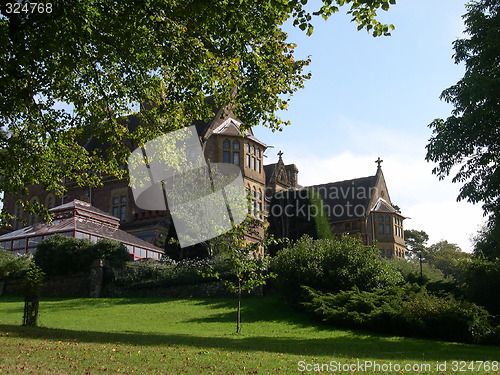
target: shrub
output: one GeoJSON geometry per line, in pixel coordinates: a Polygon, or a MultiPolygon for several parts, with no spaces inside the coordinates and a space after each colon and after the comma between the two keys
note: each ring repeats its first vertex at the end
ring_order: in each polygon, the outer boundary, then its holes
{"type": "Polygon", "coordinates": [[[131,257],[129,253],[124,245],[116,241],[108,239],[101,239],[93,245],[91,251],[93,260],[98,259],[103,259],[109,262],[112,266],[119,267],[123,266],[126,262],[130,261],[131,257]]]}
{"type": "Polygon", "coordinates": [[[464,289],[462,283],[460,283],[452,277],[445,277],[440,270],[429,264],[425,263],[423,265],[423,280],[420,276],[420,266],[417,260],[402,260],[393,259],[387,260],[390,266],[399,271],[407,283],[415,283],[421,285],[425,285],[427,290],[436,294],[450,294],[460,298],[464,297],[464,289]]]}
{"type": "Polygon", "coordinates": [[[304,288],[307,293],[307,299],[303,306],[323,321],[342,327],[367,329],[385,333],[414,336],[421,336],[452,341],[471,342],[479,343],[484,342],[492,343],[496,340],[495,331],[490,322],[491,318],[486,310],[470,302],[457,300],[450,296],[440,297],[429,294],[425,289],[407,284],[406,286],[370,291],[362,291],[357,288],[336,293],[323,293],[307,287],[304,288]]]}
{"type": "Polygon", "coordinates": [[[500,259],[493,260],[488,260],[484,258],[475,258],[473,259],[464,261],[462,265],[464,268],[464,282],[466,286],[465,293],[470,300],[484,307],[493,314],[500,315],[500,300],[498,297],[498,292],[500,289],[500,259]]]}
{"type": "MultiPolygon", "coordinates": [[[[420,271],[420,267],[418,259],[414,259],[408,260],[392,259],[388,261],[390,265],[401,273],[406,282],[413,283],[417,283],[421,284],[420,271]]],[[[442,272],[438,269],[427,263],[423,263],[423,272],[422,272],[424,280],[423,279],[424,284],[431,282],[436,282],[444,280],[445,278],[442,272]]]]}
{"type": "Polygon", "coordinates": [[[109,240],[101,240],[94,244],[90,241],[85,239],[78,239],[59,235],[55,235],[41,242],[38,246],[34,258],[35,263],[49,276],[62,275],[88,271],[93,262],[97,259],[103,259],[117,266],[125,263],[130,257],[125,247],[121,244],[115,241],[109,240]]]}
{"type": "Polygon", "coordinates": [[[301,287],[303,285],[325,292],[336,292],[357,287],[361,290],[371,290],[391,287],[403,282],[401,274],[392,268],[384,261],[379,258],[379,251],[372,246],[363,245],[361,239],[347,236],[337,239],[328,239],[314,240],[306,235],[289,247],[278,252],[277,256],[271,260],[271,271],[277,274],[277,285],[293,300],[297,301],[300,295],[301,287]]]}
{"type": "Polygon", "coordinates": [[[176,261],[169,259],[159,262],[129,262],[116,279],[118,285],[124,286],[130,289],[134,289],[148,287],[156,287],[174,285],[203,283],[213,280],[204,278],[201,274],[209,271],[211,266],[224,273],[224,270],[218,265],[214,259],[193,260],[187,259],[180,261],[176,261]]]}
{"type": "Polygon", "coordinates": [[[6,250],[0,250],[0,280],[4,280],[10,277],[18,277],[28,270],[30,266],[31,262],[31,255],[25,255],[19,256],[10,251],[6,250]]]}

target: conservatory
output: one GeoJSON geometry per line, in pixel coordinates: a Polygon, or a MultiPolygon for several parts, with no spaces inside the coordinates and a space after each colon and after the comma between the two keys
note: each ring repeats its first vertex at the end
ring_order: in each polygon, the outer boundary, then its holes
{"type": "Polygon", "coordinates": [[[53,219],[51,223],[43,223],[23,228],[0,236],[0,250],[9,250],[20,255],[29,253],[33,254],[36,250],[37,245],[42,241],[56,234],[71,237],[85,239],[95,242],[101,239],[112,239],[124,244],[134,260],[146,258],[151,259],[159,259],[164,253],[162,249],[119,229],[119,219],[104,212],[83,201],[74,200],[65,204],[50,209],[53,219]]]}

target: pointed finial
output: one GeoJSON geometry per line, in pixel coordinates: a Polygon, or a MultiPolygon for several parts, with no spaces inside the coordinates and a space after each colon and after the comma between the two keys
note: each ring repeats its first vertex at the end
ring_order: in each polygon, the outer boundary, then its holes
{"type": "Polygon", "coordinates": [[[283,153],[281,150],[280,150],[277,155],[278,155],[281,160],[283,153]]]}
{"type": "Polygon", "coordinates": [[[381,160],[379,156],[378,158],[375,162],[377,163],[377,168],[380,169],[381,167],[381,163],[383,162],[382,158],[381,160]]]}

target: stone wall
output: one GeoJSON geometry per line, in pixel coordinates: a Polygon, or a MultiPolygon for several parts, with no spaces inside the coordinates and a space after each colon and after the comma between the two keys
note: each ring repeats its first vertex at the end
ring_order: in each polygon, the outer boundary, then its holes
{"type": "MultiPolygon", "coordinates": [[[[211,282],[188,285],[178,285],[163,287],[153,287],[137,289],[128,289],[124,287],[118,286],[113,282],[100,286],[91,281],[91,274],[52,278],[44,281],[40,290],[41,296],[86,298],[90,297],[94,298],[99,297],[154,297],[177,298],[189,298],[218,297],[229,296],[229,294],[220,282],[211,282]]],[[[23,284],[22,280],[9,280],[4,283],[3,295],[23,295],[23,284]]]]}
{"type": "MultiPolygon", "coordinates": [[[[40,289],[40,293],[42,296],[65,297],[89,297],[90,293],[90,289],[89,274],[79,274],[81,275],[76,275],[61,277],[55,277],[44,281],[40,289]]],[[[14,280],[9,280],[5,281],[4,290],[4,295],[23,295],[23,279],[16,279],[14,280]]]]}

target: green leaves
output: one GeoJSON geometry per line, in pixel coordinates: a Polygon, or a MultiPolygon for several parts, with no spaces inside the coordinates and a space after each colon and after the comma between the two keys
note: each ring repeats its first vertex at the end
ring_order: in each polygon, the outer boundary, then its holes
{"type": "Polygon", "coordinates": [[[500,94],[500,72],[498,68],[498,57],[500,53],[500,43],[498,37],[498,32],[500,25],[499,5],[497,1],[481,0],[468,4],[464,18],[469,39],[461,39],[454,42],[455,56],[455,63],[465,62],[466,70],[463,78],[456,84],[443,91],[440,98],[454,105],[452,115],[445,120],[436,118],[429,126],[433,132],[428,144],[426,160],[438,163],[432,172],[442,179],[449,175],[454,167],[459,167],[452,181],[462,183],[458,200],[465,199],[473,203],[482,202],[485,214],[492,213],[498,215],[500,207],[500,172],[498,168],[500,161],[500,132],[498,106],[500,94]]]}
{"type": "Polygon", "coordinates": [[[146,2],[105,0],[101,1],[64,1],[55,3],[50,17],[39,14],[3,14],[0,23],[0,131],[4,135],[0,139],[0,191],[16,195],[21,201],[29,184],[40,184],[58,194],[64,193],[63,179],[75,180],[79,185],[97,185],[104,174],[122,178],[124,174],[117,167],[124,162],[131,149],[161,134],[190,124],[195,120],[206,120],[212,116],[212,105],[205,102],[205,96],[212,96],[216,107],[228,104],[247,128],[261,123],[275,131],[287,124],[275,112],[285,109],[290,98],[311,76],[303,71],[310,61],[296,59],[281,25],[290,18],[309,36],[313,31],[312,18],[316,13],[326,19],[344,5],[350,5],[348,12],[358,24],[377,35],[387,35],[392,26],[381,25],[376,19],[376,9],[387,8],[387,1],[325,0],[317,12],[308,12],[308,0],[263,2],[259,0],[240,1],[236,4],[222,0],[208,3],[198,0],[190,2],[155,0],[146,2]],[[87,150],[82,146],[90,139],[106,152],[87,150]],[[238,96],[229,94],[238,87],[238,96]],[[132,122],[129,117],[133,113],[137,116],[132,122]]]}

